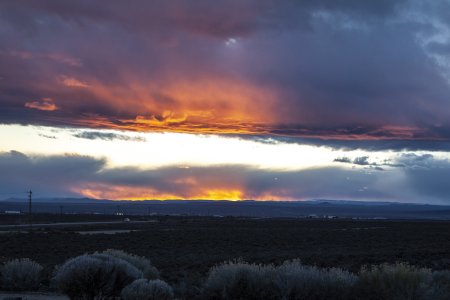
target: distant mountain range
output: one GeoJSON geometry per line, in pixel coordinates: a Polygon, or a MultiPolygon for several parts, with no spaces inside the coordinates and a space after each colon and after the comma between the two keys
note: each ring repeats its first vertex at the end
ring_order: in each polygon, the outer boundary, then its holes
{"type": "MultiPolygon", "coordinates": [[[[112,200],[103,199],[81,198],[34,198],[32,199],[33,203],[92,203],[107,202],[109,203],[114,201],[112,200]]],[[[19,203],[28,202],[28,198],[8,198],[6,199],[0,200],[0,202],[15,202],[19,203]]]]}
{"type": "MultiPolygon", "coordinates": [[[[304,201],[232,201],[200,200],[176,200],[164,201],[156,200],[134,201],[99,200],[87,198],[35,198],[33,202],[33,212],[59,213],[63,209],[64,213],[84,213],[107,214],[121,213],[132,215],[160,214],[167,215],[232,216],[264,217],[315,218],[354,218],[371,219],[375,218],[396,219],[429,219],[450,220],[450,206],[440,205],[402,203],[396,202],[359,201],[345,200],[330,200],[320,199],[304,201]]],[[[28,200],[24,198],[9,198],[0,201],[0,212],[10,210],[28,212],[28,200]]]]}
{"type": "MultiPolygon", "coordinates": [[[[396,205],[424,205],[429,206],[429,204],[423,204],[407,203],[383,201],[368,201],[346,200],[313,199],[309,200],[274,201],[268,201],[246,200],[239,201],[217,200],[159,200],[155,199],[134,201],[130,200],[114,200],[104,199],[82,198],[75,198],[65,197],[63,198],[33,198],[33,203],[59,203],[57,204],[72,203],[86,204],[89,203],[95,204],[102,203],[113,203],[117,204],[124,203],[159,203],[163,202],[178,203],[189,203],[193,202],[202,203],[221,203],[225,202],[242,203],[261,203],[277,205],[283,204],[288,205],[296,205],[300,204],[305,205],[309,204],[322,205],[354,205],[363,206],[396,205]]],[[[19,203],[28,202],[28,198],[8,198],[6,199],[0,200],[0,202],[15,202],[19,203]]],[[[432,205],[435,206],[443,206],[441,205],[432,205]]]]}

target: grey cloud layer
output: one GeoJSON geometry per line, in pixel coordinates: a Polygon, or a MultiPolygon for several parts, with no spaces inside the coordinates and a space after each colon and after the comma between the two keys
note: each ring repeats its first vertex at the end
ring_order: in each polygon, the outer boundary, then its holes
{"type": "Polygon", "coordinates": [[[145,138],[136,136],[130,136],[122,134],[112,133],[108,132],[90,131],[83,131],[73,134],[74,137],[85,139],[90,139],[92,140],[97,139],[110,141],[115,140],[130,141],[145,142],[145,138]]]}
{"type": "Polygon", "coordinates": [[[383,172],[367,168],[350,168],[332,167],[289,172],[256,169],[246,166],[220,166],[181,168],[173,166],[156,169],[117,168],[111,169],[106,168],[106,161],[84,156],[44,156],[30,157],[18,152],[0,153],[0,190],[11,193],[33,189],[38,196],[81,196],[77,191],[82,187],[99,185],[107,190],[116,186],[155,191],[161,194],[170,194],[188,198],[203,189],[242,190],[249,199],[270,195],[292,199],[324,198],[366,200],[372,199],[408,202],[449,203],[450,189],[446,181],[450,175],[450,162],[427,155],[403,154],[394,161],[397,165],[383,172]]]}

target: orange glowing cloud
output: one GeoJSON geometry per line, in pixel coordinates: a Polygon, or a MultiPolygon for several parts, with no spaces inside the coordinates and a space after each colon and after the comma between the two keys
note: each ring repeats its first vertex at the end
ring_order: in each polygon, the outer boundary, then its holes
{"type": "Polygon", "coordinates": [[[84,185],[81,187],[75,187],[70,190],[86,197],[97,199],[124,200],[211,200],[222,200],[237,201],[250,199],[253,200],[269,201],[290,200],[289,197],[282,196],[269,193],[263,193],[259,195],[247,195],[245,191],[241,188],[233,187],[228,187],[220,188],[214,187],[210,188],[198,186],[195,190],[181,193],[177,192],[171,193],[163,192],[153,188],[145,187],[134,187],[119,185],[98,184],[93,183],[84,185]]]}
{"type": "Polygon", "coordinates": [[[82,88],[86,88],[90,86],[87,83],[73,77],[63,75],[58,77],[58,81],[65,86],[69,87],[82,88]]]}
{"type": "Polygon", "coordinates": [[[125,200],[134,200],[157,199],[162,200],[183,199],[178,196],[174,194],[166,193],[159,193],[158,191],[151,188],[143,188],[135,187],[131,188],[126,186],[116,185],[112,186],[103,184],[88,184],[81,187],[72,188],[72,191],[89,198],[98,199],[125,200]]]}
{"type": "MultiPolygon", "coordinates": [[[[106,128],[139,131],[160,131],[202,133],[260,133],[263,128],[262,124],[276,122],[273,118],[272,107],[276,102],[277,96],[276,92],[268,88],[259,87],[248,82],[218,77],[210,77],[208,78],[198,78],[194,80],[176,80],[158,83],[150,82],[145,83],[138,79],[128,78],[128,83],[115,86],[89,80],[89,85],[85,82],[69,77],[60,78],[61,82],[68,87],[88,87],[93,99],[102,99],[101,105],[111,108],[118,112],[117,116],[106,117],[101,115],[83,115],[75,119],[70,119],[71,124],[97,128],[106,128]],[[125,118],[121,116],[133,116],[130,118],[125,118]]],[[[74,102],[68,106],[74,105],[75,110],[79,103],[74,102]]]]}
{"type": "Polygon", "coordinates": [[[44,98],[40,101],[35,101],[27,102],[25,103],[25,107],[29,108],[34,109],[45,111],[54,111],[59,109],[54,102],[54,100],[50,98],[44,98]]]}
{"type": "Polygon", "coordinates": [[[115,185],[114,186],[101,184],[88,184],[80,188],[73,188],[72,191],[76,192],[86,197],[97,199],[128,200],[146,200],[150,199],[165,200],[231,200],[235,201],[244,199],[243,192],[239,190],[214,189],[210,190],[200,191],[191,195],[161,192],[152,188],[134,187],[115,185]]]}
{"type": "Polygon", "coordinates": [[[161,116],[157,116],[153,115],[147,117],[145,116],[137,116],[135,120],[136,124],[141,124],[145,126],[162,126],[172,124],[177,124],[182,123],[186,121],[188,117],[188,113],[184,113],[181,115],[175,115],[177,114],[171,111],[164,111],[161,116]]]}
{"type": "MultiPolygon", "coordinates": [[[[92,77],[81,80],[75,77],[61,75],[57,78],[60,84],[67,88],[66,92],[77,96],[71,101],[64,100],[65,112],[46,117],[49,122],[74,126],[148,132],[168,132],[210,134],[248,134],[301,137],[325,139],[355,140],[406,139],[416,140],[429,138],[429,134],[426,130],[412,126],[386,124],[375,126],[348,126],[328,128],[308,124],[306,119],[304,126],[279,113],[281,95],[278,89],[268,86],[263,86],[244,80],[226,77],[197,75],[191,79],[174,76],[170,81],[166,79],[147,81],[125,73],[121,75],[121,82],[117,84],[101,82],[92,77]],[[78,111],[84,112],[67,116],[67,111],[78,111]],[[89,114],[93,106],[98,112],[89,114]],[[93,101],[80,101],[91,98],[93,101]]],[[[58,109],[52,99],[45,98],[41,101],[26,102],[25,107],[49,111],[58,109]]],[[[43,85],[42,89],[51,89],[51,85],[43,85]]]]}

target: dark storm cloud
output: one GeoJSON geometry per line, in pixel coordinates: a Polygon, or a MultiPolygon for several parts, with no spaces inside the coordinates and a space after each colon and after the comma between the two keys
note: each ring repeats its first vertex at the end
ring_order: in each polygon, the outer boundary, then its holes
{"type": "Polygon", "coordinates": [[[350,158],[346,157],[340,157],[333,160],[335,162],[348,163],[352,163],[352,160],[350,158]]]}
{"type": "Polygon", "coordinates": [[[339,157],[334,159],[333,162],[343,163],[347,164],[351,164],[357,166],[364,166],[370,169],[378,171],[385,171],[385,167],[396,168],[402,168],[407,166],[403,163],[399,162],[394,162],[390,160],[387,159],[381,162],[371,162],[369,156],[363,156],[357,157],[352,160],[351,158],[347,157],[343,156],[345,157],[339,157]]]}
{"type": "Polygon", "coordinates": [[[325,147],[342,150],[346,150],[350,151],[359,149],[374,152],[390,150],[398,152],[407,151],[450,151],[450,141],[436,140],[343,140],[331,139],[309,138],[282,137],[278,136],[260,135],[249,135],[243,136],[229,135],[230,137],[256,141],[262,143],[270,144],[287,143],[325,147]]]}
{"type": "Polygon", "coordinates": [[[71,190],[71,185],[76,185],[85,180],[85,178],[90,178],[104,165],[105,161],[83,156],[71,155],[29,157],[22,153],[15,151],[0,153],[0,188],[3,197],[7,198],[4,194],[10,193],[14,195],[32,188],[48,196],[55,195],[55,196],[76,195],[71,190]]]}
{"type": "Polygon", "coordinates": [[[369,165],[369,160],[368,162],[369,157],[367,156],[361,156],[363,157],[358,157],[354,159],[353,163],[355,164],[362,165],[369,165]]]}
{"type": "Polygon", "coordinates": [[[155,0],[151,1],[135,0],[131,3],[127,3],[117,0],[108,1],[108,5],[87,0],[66,3],[55,0],[43,0],[32,2],[20,0],[4,4],[4,17],[30,31],[34,30],[32,21],[29,17],[35,15],[32,13],[55,15],[69,22],[80,23],[87,21],[107,22],[119,25],[129,30],[139,30],[152,33],[176,30],[189,31],[219,37],[238,36],[256,31],[282,27],[307,24],[311,12],[318,10],[328,10],[359,15],[363,17],[383,17],[392,13],[405,0],[385,0],[373,2],[363,2],[355,0],[345,1],[321,0],[286,0],[282,1],[262,0],[225,0],[217,1],[213,4],[207,0],[179,0],[173,1],[155,0]]]}
{"type": "Polygon", "coordinates": [[[335,162],[347,163],[351,163],[357,165],[365,166],[372,165],[377,165],[369,162],[369,156],[360,156],[362,157],[357,157],[352,160],[350,158],[346,157],[340,157],[333,160],[335,162]]]}
{"type": "Polygon", "coordinates": [[[130,136],[122,134],[112,133],[108,132],[90,131],[84,131],[73,134],[74,137],[86,139],[90,139],[92,140],[97,139],[111,141],[115,140],[130,141],[144,142],[146,138],[135,136],[130,136]]]}
{"type": "Polygon", "coordinates": [[[438,59],[448,52],[448,44],[431,38],[445,33],[449,26],[446,1],[333,1],[329,0],[279,1],[266,0],[174,1],[110,1],[106,3],[84,0],[74,1],[41,0],[35,1],[0,1],[0,122],[60,126],[213,133],[264,134],[275,137],[297,137],[310,138],[309,142],[346,148],[449,150],[450,130],[450,88],[444,74],[449,71],[438,59]],[[29,109],[41,106],[42,99],[51,99],[56,110],[29,109]]]}
{"type": "Polygon", "coordinates": [[[39,136],[50,139],[57,139],[56,136],[43,134],[38,134],[39,136]]]}
{"type": "Polygon", "coordinates": [[[128,168],[108,168],[104,160],[83,156],[66,155],[62,156],[27,156],[19,152],[0,153],[0,188],[3,198],[5,192],[14,193],[32,188],[38,196],[94,196],[100,198],[140,197],[145,195],[164,196],[169,195],[180,198],[190,199],[199,195],[207,195],[211,191],[238,191],[243,199],[303,199],[318,198],[366,200],[371,199],[411,202],[449,203],[450,191],[447,181],[450,175],[450,162],[430,155],[420,155],[410,154],[400,155],[393,161],[397,166],[381,172],[374,169],[360,168],[343,168],[329,167],[297,171],[281,171],[256,169],[248,166],[238,165],[199,167],[184,167],[170,166],[156,169],[128,168]]]}
{"type": "Polygon", "coordinates": [[[398,160],[398,163],[405,164],[404,171],[407,179],[410,183],[410,185],[414,192],[425,199],[441,199],[445,202],[449,202],[450,196],[450,186],[447,181],[450,177],[450,162],[446,159],[437,158],[432,155],[427,154],[423,155],[411,154],[403,154],[398,160]]]}

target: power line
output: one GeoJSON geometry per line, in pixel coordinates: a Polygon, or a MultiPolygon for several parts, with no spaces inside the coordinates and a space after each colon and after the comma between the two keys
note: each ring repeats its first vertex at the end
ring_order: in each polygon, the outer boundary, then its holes
{"type": "Polygon", "coordinates": [[[0,195],[9,195],[24,194],[29,192],[27,191],[24,191],[20,192],[8,192],[0,193],[0,195]]]}

